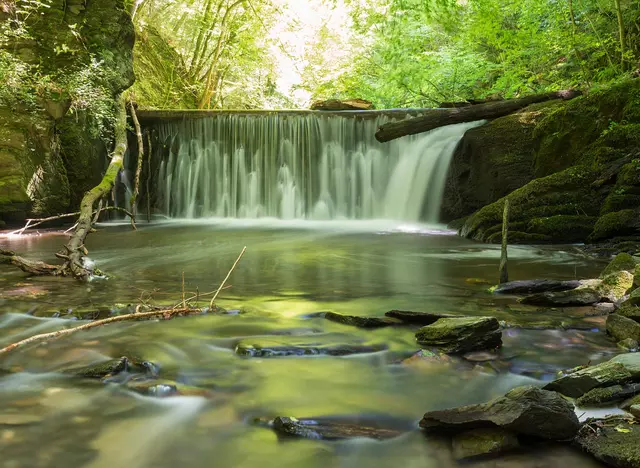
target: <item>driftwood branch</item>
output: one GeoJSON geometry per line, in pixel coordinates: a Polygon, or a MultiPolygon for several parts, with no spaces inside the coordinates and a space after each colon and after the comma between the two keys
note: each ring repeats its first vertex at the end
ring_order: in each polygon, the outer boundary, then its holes
{"type": "Polygon", "coordinates": [[[532,104],[558,99],[568,100],[579,96],[582,92],[575,90],[565,90],[551,93],[534,95],[521,98],[496,101],[465,107],[446,109],[438,109],[428,110],[421,116],[397,122],[392,122],[381,126],[375,134],[376,139],[381,142],[387,142],[408,135],[421,133],[448,125],[487,119],[493,119],[507,115],[517,111],[532,104]]]}
{"type": "Polygon", "coordinates": [[[245,246],[237,258],[233,265],[229,271],[213,297],[212,298],[210,302],[210,308],[213,308],[214,304],[215,301],[219,293],[223,288],[225,284],[228,279],[245,252],[246,250],[246,246],[245,246]]]}

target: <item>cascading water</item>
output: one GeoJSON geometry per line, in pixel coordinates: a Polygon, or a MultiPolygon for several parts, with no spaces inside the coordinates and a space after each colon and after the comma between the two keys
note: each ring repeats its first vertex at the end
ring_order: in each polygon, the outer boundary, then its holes
{"type": "Polygon", "coordinates": [[[168,216],[188,218],[212,217],[304,219],[380,219],[437,222],[447,170],[456,145],[466,130],[480,124],[475,122],[440,128],[424,134],[402,138],[382,145],[374,139],[376,128],[390,119],[382,114],[363,118],[347,113],[343,115],[315,113],[289,114],[271,113],[255,114],[221,114],[217,116],[156,123],[161,152],[156,150],[155,178],[156,206],[168,216]]]}

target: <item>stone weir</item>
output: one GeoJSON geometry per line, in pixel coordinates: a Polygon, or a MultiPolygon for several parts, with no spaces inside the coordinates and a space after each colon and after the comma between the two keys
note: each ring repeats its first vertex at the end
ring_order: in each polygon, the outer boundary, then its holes
{"type": "MultiPolygon", "coordinates": [[[[376,111],[138,111],[141,124],[152,136],[152,203],[156,211],[170,217],[185,218],[213,217],[336,220],[388,219],[437,223],[450,159],[456,146],[466,131],[480,123],[456,125],[386,143],[378,143],[374,137],[376,129],[384,123],[421,114],[421,109],[393,109],[376,111]]],[[[129,184],[126,174],[122,182],[129,184]]]]}

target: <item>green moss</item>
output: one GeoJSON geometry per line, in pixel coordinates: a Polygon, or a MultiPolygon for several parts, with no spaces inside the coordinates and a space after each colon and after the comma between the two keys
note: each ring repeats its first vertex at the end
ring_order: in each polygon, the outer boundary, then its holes
{"type": "Polygon", "coordinates": [[[585,239],[592,231],[596,218],[591,216],[569,215],[557,215],[555,216],[534,219],[529,222],[527,232],[537,234],[548,236],[556,240],[561,240],[567,242],[576,242],[585,239]]]}
{"type": "Polygon", "coordinates": [[[576,405],[579,407],[605,405],[610,403],[616,401],[618,395],[622,392],[623,388],[620,384],[603,388],[596,388],[588,392],[576,400],[576,405]]]}
{"type": "Polygon", "coordinates": [[[636,267],[636,263],[632,256],[627,253],[620,253],[614,257],[614,258],[601,273],[600,277],[603,278],[607,277],[607,276],[620,271],[627,271],[631,273],[635,271],[636,267]]]}
{"type": "Polygon", "coordinates": [[[635,229],[630,227],[632,222],[637,216],[636,210],[628,209],[602,215],[594,226],[593,232],[588,240],[592,241],[596,241],[613,237],[634,233],[635,229]]]}

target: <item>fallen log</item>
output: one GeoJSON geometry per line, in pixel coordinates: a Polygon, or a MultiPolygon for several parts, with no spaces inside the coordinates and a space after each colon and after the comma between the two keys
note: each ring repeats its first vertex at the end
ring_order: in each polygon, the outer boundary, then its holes
{"type": "Polygon", "coordinates": [[[448,125],[488,119],[493,119],[510,114],[532,104],[558,99],[569,100],[582,94],[577,90],[564,90],[550,93],[533,95],[521,98],[489,102],[482,104],[446,109],[436,109],[424,111],[422,116],[417,117],[397,122],[392,122],[381,126],[374,135],[379,142],[387,142],[405,136],[424,132],[448,125]]]}

